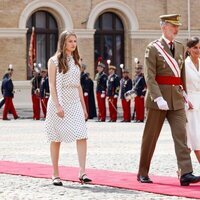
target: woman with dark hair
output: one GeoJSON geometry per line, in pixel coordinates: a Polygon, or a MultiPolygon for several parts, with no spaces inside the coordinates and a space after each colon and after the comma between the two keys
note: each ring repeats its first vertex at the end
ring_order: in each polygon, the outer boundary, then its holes
{"type": "Polygon", "coordinates": [[[50,97],[48,103],[47,109],[47,113],[45,123],[46,132],[48,141],[51,143],[50,146],[51,158],[53,166],[53,177],[52,175],[53,184],[58,186],[62,186],[62,182],[59,176],[59,171],[58,166],[60,146],[61,142],[65,142],[67,143],[76,141],[79,163],[80,168],[78,178],[83,183],[90,182],[90,180],[85,173],[86,154],[87,148],[87,133],[86,124],[85,120],[87,120],[88,116],[83,96],[83,94],[80,82],[80,65],[79,61],[80,57],[78,52],[77,43],[77,37],[74,32],[65,31],[61,33],[58,43],[57,51],[55,55],[49,59],[48,66],[49,81],[50,91],[50,97]]]}
{"type": "Polygon", "coordinates": [[[199,38],[195,37],[192,38],[187,41],[187,55],[188,55],[185,61],[186,77],[186,83],[187,91],[189,102],[189,107],[186,113],[188,121],[186,125],[187,131],[187,144],[190,149],[195,152],[195,154],[199,163],[200,163],[200,125],[199,121],[200,117],[200,42],[199,38]]]}

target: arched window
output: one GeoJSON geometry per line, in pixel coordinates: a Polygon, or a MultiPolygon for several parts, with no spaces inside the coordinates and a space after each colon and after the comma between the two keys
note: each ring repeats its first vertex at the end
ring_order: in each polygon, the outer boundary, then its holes
{"type": "Polygon", "coordinates": [[[32,72],[29,66],[28,65],[28,56],[30,41],[30,39],[32,31],[32,27],[35,27],[36,48],[36,64],[41,63],[42,67],[47,67],[47,63],[49,58],[54,54],[57,48],[58,34],[58,28],[57,23],[55,19],[49,12],[43,11],[38,11],[32,14],[32,15],[27,22],[26,28],[27,27],[28,28],[27,35],[27,79],[30,79],[32,76],[32,72]]]}
{"type": "Polygon", "coordinates": [[[109,59],[111,60],[111,64],[116,66],[118,75],[122,75],[121,74],[120,64],[124,63],[124,28],[121,20],[116,14],[109,12],[103,13],[105,14],[100,15],[95,24],[95,30],[96,28],[95,37],[95,68],[97,65],[98,61],[102,59],[102,63],[103,61],[105,65],[107,60],[109,59]]]}

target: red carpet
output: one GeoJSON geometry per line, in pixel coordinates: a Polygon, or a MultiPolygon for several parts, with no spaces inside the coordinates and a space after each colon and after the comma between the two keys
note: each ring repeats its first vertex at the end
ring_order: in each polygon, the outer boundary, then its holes
{"type": "MultiPolygon", "coordinates": [[[[114,187],[126,189],[143,191],[148,192],[167,195],[174,196],[179,196],[183,197],[196,198],[200,199],[200,183],[191,185],[186,187],[181,187],[177,178],[166,177],[162,176],[150,176],[154,182],[153,184],[141,184],[136,181],[136,174],[123,172],[110,171],[106,170],[92,169],[88,169],[87,172],[88,176],[93,180],[92,184],[97,185],[101,185],[114,187]]],[[[52,166],[44,164],[28,163],[22,163],[6,161],[0,161],[0,173],[5,174],[21,175],[26,176],[40,178],[50,178],[52,173],[52,166]]],[[[78,181],[77,175],[78,173],[78,168],[74,167],[65,167],[61,166],[60,169],[60,175],[63,180],[72,181],[78,181]]]]}

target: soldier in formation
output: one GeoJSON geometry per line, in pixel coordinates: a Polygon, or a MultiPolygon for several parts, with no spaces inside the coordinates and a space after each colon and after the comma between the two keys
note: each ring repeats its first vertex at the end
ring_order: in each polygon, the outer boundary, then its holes
{"type": "Polygon", "coordinates": [[[109,65],[109,74],[107,84],[107,94],[108,104],[109,108],[110,118],[109,122],[116,122],[117,118],[117,102],[119,94],[120,85],[120,81],[119,76],[115,73],[116,69],[116,67],[112,65],[109,65]]]}
{"type": "Polygon", "coordinates": [[[106,118],[106,97],[107,83],[107,79],[108,77],[104,71],[105,67],[106,66],[102,63],[98,63],[97,68],[98,73],[96,75],[97,86],[96,87],[96,95],[98,107],[98,122],[105,122],[106,118]]]}

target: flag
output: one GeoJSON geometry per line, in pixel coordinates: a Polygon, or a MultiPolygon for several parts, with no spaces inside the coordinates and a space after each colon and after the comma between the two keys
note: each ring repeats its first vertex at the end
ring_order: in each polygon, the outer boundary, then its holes
{"type": "Polygon", "coordinates": [[[35,69],[34,68],[34,64],[36,61],[36,40],[35,33],[35,29],[36,28],[32,27],[32,31],[30,40],[29,51],[29,57],[28,64],[31,70],[35,69]]]}

